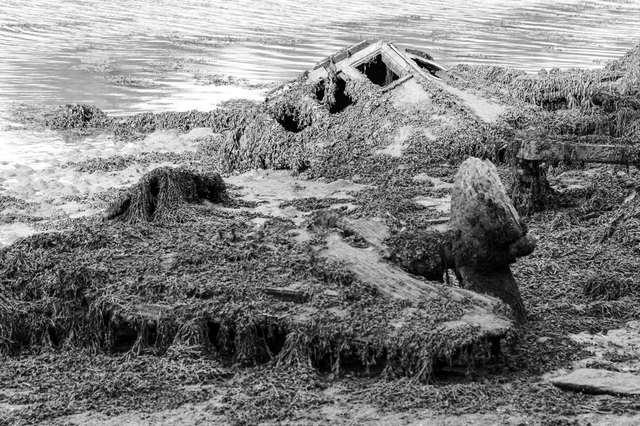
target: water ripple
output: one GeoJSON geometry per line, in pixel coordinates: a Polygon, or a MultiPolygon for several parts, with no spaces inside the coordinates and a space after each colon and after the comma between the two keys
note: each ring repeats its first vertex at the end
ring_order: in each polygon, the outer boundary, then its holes
{"type": "MultiPolygon", "coordinates": [[[[640,41],[640,1],[524,0],[452,0],[445,2],[430,0],[263,0],[185,0],[178,2],[171,0],[36,0],[28,1],[4,0],[0,5],[0,51],[4,52],[0,66],[0,116],[11,102],[57,105],[75,102],[92,103],[111,113],[128,114],[143,111],[179,110],[189,107],[210,108],[230,95],[228,88],[205,87],[196,83],[198,75],[229,75],[255,83],[282,82],[293,78],[316,62],[337,50],[367,38],[383,38],[391,40],[402,46],[428,50],[443,64],[467,63],[504,65],[534,72],[541,68],[564,67],[597,67],[607,60],[619,57],[640,41]],[[129,87],[112,83],[117,77],[136,76],[150,82],[149,87],[129,87]]],[[[9,142],[0,132],[0,146],[9,142]]]]}

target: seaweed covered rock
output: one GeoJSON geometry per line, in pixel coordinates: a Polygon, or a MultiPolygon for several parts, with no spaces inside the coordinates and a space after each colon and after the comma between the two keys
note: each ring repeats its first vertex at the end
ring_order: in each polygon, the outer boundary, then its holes
{"type": "Polygon", "coordinates": [[[108,117],[105,113],[94,105],[74,104],[69,104],[58,109],[56,113],[47,118],[46,125],[53,129],[58,129],[62,130],[66,129],[75,128],[101,127],[110,125],[112,119],[108,117]]]}
{"type": "Polygon", "coordinates": [[[37,129],[48,128],[54,130],[81,130],[104,128],[108,128],[114,124],[114,119],[110,117],[100,109],[94,105],[80,104],[75,103],[71,104],[56,106],[44,106],[22,105],[17,106],[15,110],[11,111],[12,119],[23,124],[28,127],[37,129]]]}
{"type": "Polygon", "coordinates": [[[249,101],[244,102],[238,102],[206,112],[194,110],[177,112],[145,113],[136,114],[125,118],[114,123],[113,128],[114,134],[117,138],[126,140],[135,139],[157,130],[168,129],[178,129],[183,132],[187,132],[194,128],[203,127],[211,128],[215,132],[222,132],[235,129],[242,128],[254,119],[260,109],[259,104],[249,101]]]}
{"type": "Polygon", "coordinates": [[[160,221],[174,221],[179,219],[178,211],[181,206],[192,203],[196,203],[203,199],[215,202],[221,201],[225,193],[225,186],[224,182],[219,174],[199,175],[184,169],[175,169],[168,167],[161,167],[153,170],[142,177],[139,182],[107,209],[104,215],[105,219],[117,219],[129,222],[160,221]]]}
{"type": "Polygon", "coordinates": [[[465,288],[500,298],[513,309],[519,322],[525,322],[526,315],[518,288],[508,266],[518,258],[529,254],[535,249],[535,239],[527,233],[527,226],[520,218],[507,195],[494,166],[489,161],[482,161],[476,158],[469,158],[461,166],[454,183],[452,197],[450,226],[453,234],[452,248],[457,270],[465,288]]]}

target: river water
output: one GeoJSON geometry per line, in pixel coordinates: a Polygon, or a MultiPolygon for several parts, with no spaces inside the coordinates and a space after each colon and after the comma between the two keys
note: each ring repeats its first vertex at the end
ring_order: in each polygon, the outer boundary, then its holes
{"type": "Polygon", "coordinates": [[[52,132],[39,133],[5,128],[9,122],[6,113],[17,104],[61,105],[74,102],[94,104],[111,114],[121,115],[139,112],[198,109],[209,110],[222,100],[237,97],[260,99],[269,85],[289,80],[333,52],[364,39],[387,39],[400,46],[426,50],[446,67],[461,63],[502,65],[534,72],[543,68],[598,67],[608,60],[617,58],[640,41],[640,0],[557,1],[533,0],[322,0],[29,0],[3,0],[0,6],[0,128],[0,163],[22,162],[58,144],[71,149],[74,143],[52,132]]]}

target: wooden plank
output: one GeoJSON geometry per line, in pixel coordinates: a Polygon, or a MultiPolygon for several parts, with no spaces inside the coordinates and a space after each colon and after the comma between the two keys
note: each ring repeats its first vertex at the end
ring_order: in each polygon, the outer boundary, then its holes
{"type": "Polygon", "coordinates": [[[337,64],[336,68],[341,72],[353,80],[357,80],[366,79],[366,77],[357,70],[349,65],[344,63],[337,64]]]}
{"type": "Polygon", "coordinates": [[[364,49],[358,52],[348,59],[341,62],[341,65],[353,67],[354,69],[358,66],[368,61],[370,57],[380,50],[383,42],[378,42],[368,46],[364,49]]]}
{"type": "Polygon", "coordinates": [[[417,55],[411,53],[405,52],[405,54],[409,59],[413,61],[415,59],[414,58],[441,71],[448,72],[448,69],[439,63],[433,60],[429,60],[417,55]]]}
{"type": "Polygon", "coordinates": [[[392,90],[403,84],[414,77],[413,76],[412,74],[408,74],[403,77],[398,80],[397,80],[382,88],[382,92],[386,92],[390,90],[392,90]]]}
{"type": "Polygon", "coordinates": [[[622,145],[599,145],[575,143],[548,141],[525,141],[521,145],[517,154],[518,159],[529,161],[551,161],[584,162],[626,164],[640,166],[640,155],[635,147],[626,147],[622,145]]]}
{"type": "Polygon", "coordinates": [[[314,67],[314,70],[327,66],[332,58],[336,64],[337,63],[346,59],[350,57],[354,54],[364,49],[370,45],[369,41],[365,40],[342,51],[336,54],[328,57],[319,63],[314,67]]]}
{"type": "Polygon", "coordinates": [[[310,294],[303,290],[284,288],[269,287],[264,289],[265,293],[275,298],[286,301],[292,301],[298,303],[303,303],[307,302],[310,298],[310,294]]]}
{"type": "MultiPolygon", "coordinates": [[[[375,287],[381,294],[391,298],[415,301],[425,298],[436,298],[445,293],[452,301],[468,300],[465,313],[459,320],[444,322],[439,326],[449,329],[463,329],[470,325],[477,328],[485,337],[499,337],[512,327],[511,321],[493,311],[497,303],[496,298],[461,288],[447,286],[418,279],[391,263],[384,260],[382,254],[389,250],[382,242],[391,232],[381,219],[368,219],[350,220],[339,223],[340,227],[346,226],[349,230],[358,232],[372,247],[364,249],[354,247],[346,243],[339,234],[329,234],[326,249],[320,252],[321,256],[345,263],[358,279],[375,287]]],[[[400,317],[392,321],[394,327],[398,330],[408,321],[411,313],[416,308],[408,307],[400,317]]]]}
{"type": "Polygon", "coordinates": [[[309,73],[308,78],[309,80],[314,81],[319,81],[319,80],[328,78],[328,74],[327,70],[323,67],[314,70],[309,73]]]}
{"type": "Polygon", "coordinates": [[[391,45],[383,44],[381,47],[381,52],[383,53],[383,57],[386,61],[388,66],[397,74],[401,77],[412,72],[412,69],[406,58],[398,49],[391,45]]]}
{"type": "MultiPolygon", "coordinates": [[[[390,250],[384,244],[384,240],[391,234],[387,225],[379,218],[372,218],[368,219],[344,220],[339,223],[340,228],[356,233],[372,246],[366,249],[356,248],[344,242],[338,234],[330,234],[327,239],[327,249],[321,252],[321,256],[348,263],[351,269],[360,279],[373,285],[383,294],[395,298],[412,299],[421,295],[427,295],[434,296],[443,290],[442,285],[418,279],[396,266],[384,260],[384,255],[390,250]]],[[[457,300],[464,298],[474,299],[479,306],[492,306],[497,299],[457,287],[448,287],[444,290],[451,292],[452,299],[457,300]]]]}
{"type": "Polygon", "coordinates": [[[399,51],[399,49],[393,45],[390,45],[390,48],[396,52],[400,56],[405,60],[408,67],[412,73],[431,81],[439,81],[440,79],[432,75],[424,70],[417,64],[413,60],[409,59],[406,55],[399,51]]]}

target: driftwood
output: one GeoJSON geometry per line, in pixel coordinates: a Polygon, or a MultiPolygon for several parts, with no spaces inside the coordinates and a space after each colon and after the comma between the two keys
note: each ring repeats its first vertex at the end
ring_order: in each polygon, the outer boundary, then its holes
{"type": "Polygon", "coordinates": [[[305,303],[310,299],[310,295],[304,291],[295,289],[285,288],[269,287],[264,289],[265,294],[269,295],[277,299],[285,301],[292,301],[298,303],[305,303]]]}
{"type": "MultiPolygon", "coordinates": [[[[364,305],[349,302],[347,290],[299,286],[263,288],[264,295],[283,307],[282,316],[259,312],[253,313],[256,324],[267,322],[281,325],[287,334],[285,346],[278,356],[280,360],[288,360],[288,354],[306,350],[310,342],[317,347],[308,337],[320,332],[325,321],[345,324],[346,334],[316,334],[327,347],[379,348],[392,354],[390,365],[401,365],[405,374],[424,376],[429,374],[435,362],[467,362],[473,354],[491,349],[494,354],[499,348],[499,341],[511,331],[515,322],[503,309],[505,302],[513,308],[518,322],[525,322],[524,308],[509,266],[517,257],[530,253],[534,245],[506,196],[493,166],[476,160],[469,160],[462,167],[454,194],[460,191],[464,198],[454,196],[450,230],[443,229],[441,220],[433,222],[433,233],[443,237],[432,240],[445,246],[425,251],[439,258],[434,262],[424,262],[425,268],[437,271],[440,264],[452,266],[455,260],[463,285],[459,287],[445,285],[416,276],[391,261],[393,254],[389,245],[391,230],[381,218],[356,219],[329,213],[312,221],[313,229],[324,238],[324,243],[314,254],[339,263],[359,285],[365,284],[380,305],[386,299],[393,308],[384,316],[375,332],[368,328],[360,328],[358,321],[364,305]],[[457,238],[451,237],[458,230],[457,238]]],[[[122,323],[132,329],[141,321],[160,327],[160,317],[171,317],[173,311],[181,308],[140,305],[137,311],[128,312],[122,323]]],[[[210,334],[223,325],[224,319],[203,313],[210,334]]],[[[172,260],[169,256],[161,262],[171,269],[172,260]]]]}
{"type": "Polygon", "coordinates": [[[489,162],[470,157],[462,164],[454,182],[451,207],[452,251],[461,283],[464,288],[500,298],[512,308],[518,321],[522,323],[526,321],[526,312],[517,286],[509,267],[517,258],[530,254],[535,247],[535,239],[527,234],[527,228],[510,201],[498,176],[496,168],[489,162]]]}
{"type": "Polygon", "coordinates": [[[580,143],[570,143],[555,141],[527,141],[522,143],[518,151],[517,156],[520,160],[540,162],[553,162],[562,161],[569,162],[584,162],[603,163],[624,164],[640,166],[640,157],[637,150],[632,147],[630,148],[623,145],[599,145],[580,143]]]}
{"type": "Polygon", "coordinates": [[[520,181],[513,198],[520,211],[539,211],[544,210],[553,191],[546,177],[544,163],[554,164],[559,162],[572,163],[596,163],[630,165],[640,167],[640,150],[634,144],[594,144],[567,142],[555,140],[529,140],[520,142],[516,152],[516,156],[520,170],[520,181]]]}
{"type": "MultiPolygon", "coordinates": [[[[337,226],[358,235],[371,245],[365,249],[353,247],[336,234],[329,235],[327,239],[327,249],[322,252],[325,257],[345,263],[358,279],[375,287],[380,294],[396,299],[403,299],[414,302],[424,298],[430,299],[445,295],[452,301],[467,300],[466,312],[459,320],[446,322],[442,325],[449,330],[462,330],[469,326],[477,327],[479,333],[487,338],[496,338],[504,336],[511,326],[511,322],[507,318],[495,313],[494,309],[498,302],[496,299],[462,288],[445,286],[419,279],[404,271],[395,265],[384,260],[389,254],[389,248],[383,243],[390,234],[390,230],[380,218],[341,220],[337,226]]],[[[416,309],[409,307],[406,311],[407,316],[416,309]]],[[[399,318],[396,323],[402,324],[405,319],[399,318]]]]}

